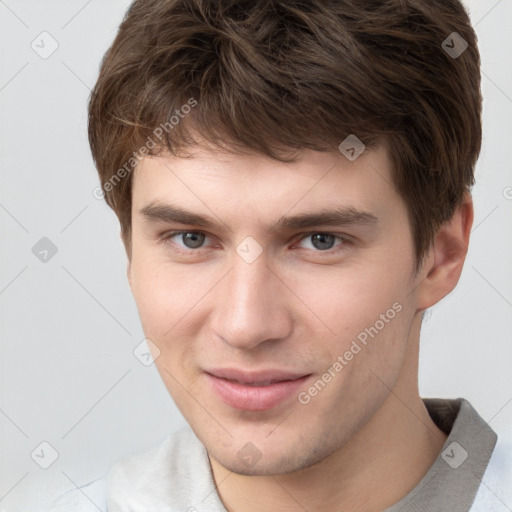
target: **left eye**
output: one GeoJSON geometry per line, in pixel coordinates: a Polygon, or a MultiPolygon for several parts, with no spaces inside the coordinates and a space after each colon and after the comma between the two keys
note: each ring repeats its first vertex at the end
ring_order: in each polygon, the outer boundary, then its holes
{"type": "Polygon", "coordinates": [[[320,251],[324,251],[332,249],[335,245],[336,240],[340,240],[338,245],[342,245],[345,240],[332,234],[328,233],[322,233],[312,233],[307,235],[299,241],[301,242],[310,240],[312,248],[320,251]]]}

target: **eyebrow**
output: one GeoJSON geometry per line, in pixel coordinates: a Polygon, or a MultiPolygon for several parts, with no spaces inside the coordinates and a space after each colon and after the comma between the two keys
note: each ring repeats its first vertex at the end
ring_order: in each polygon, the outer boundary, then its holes
{"type": "MultiPolygon", "coordinates": [[[[317,212],[310,212],[289,216],[284,216],[278,219],[269,229],[269,233],[275,233],[279,231],[311,228],[319,226],[371,225],[378,223],[378,218],[372,213],[359,210],[353,207],[343,207],[334,209],[324,209],[317,212]]],[[[147,221],[187,224],[209,229],[222,229],[226,227],[224,223],[216,221],[213,217],[192,212],[170,204],[163,204],[158,202],[150,204],[138,210],[147,221]]]]}

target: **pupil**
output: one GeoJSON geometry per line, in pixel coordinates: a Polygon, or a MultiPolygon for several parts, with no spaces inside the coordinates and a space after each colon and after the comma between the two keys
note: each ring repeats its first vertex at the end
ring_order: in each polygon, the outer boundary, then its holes
{"type": "Polygon", "coordinates": [[[334,236],[329,234],[320,233],[312,235],[313,245],[318,249],[327,250],[333,247],[334,241],[334,236]]]}
{"type": "Polygon", "coordinates": [[[204,234],[200,233],[190,233],[190,232],[183,235],[182,234],[186,246],[190,248],[197,248],[201,246],[203,242],[204,238],[204,234]]]}

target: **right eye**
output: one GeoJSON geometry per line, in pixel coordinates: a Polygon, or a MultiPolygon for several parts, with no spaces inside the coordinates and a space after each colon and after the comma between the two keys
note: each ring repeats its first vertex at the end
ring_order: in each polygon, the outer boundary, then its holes
{"type": "Polygon", "coordinates": [[[180,248],[178,252],[195,252],[196,249],[201,249],[204,241],[207,237],[204,233],[196,231],[174,231],[167,233],[161,237],[162,241],[167,244],[171,243],[178,246],[180,248]],[[181,241],[181,245],[172,240],[176,238],[181,241]]]}

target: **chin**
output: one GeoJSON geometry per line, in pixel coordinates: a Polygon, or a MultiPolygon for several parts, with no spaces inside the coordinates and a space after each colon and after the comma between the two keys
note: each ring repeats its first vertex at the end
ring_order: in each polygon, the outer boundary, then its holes
{"type": "Polygon", "coordinates": [[[310,447],[299,441],[292,447],[282,448],[265,447],[260,451],[251,443],[236,451],[228,453],[224,452],[220,453],[220,449],[207,450],[210,458],[214,459],[227,470],[240,475],[249,476],[275,476],[297,472],[321,462],[337,449],[322,442],[316,447],[310,447]]]}

